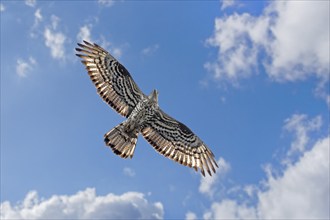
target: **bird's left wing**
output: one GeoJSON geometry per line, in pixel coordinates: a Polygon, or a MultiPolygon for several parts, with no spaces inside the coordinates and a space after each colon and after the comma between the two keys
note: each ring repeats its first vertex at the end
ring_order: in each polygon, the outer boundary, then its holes
{"type": "Polygon", "coordinates": [[[84,44],[77,43],[79,47],[75,49],[81,54],[76,54],[82,59],[82,63],[85,65],[90,77],[97,89],[98,94],[102,97],[104,101],[114,108],[117,112],[126,117],[130,114],[142,97],[145,96],[134,81],[130,74],[123,65],[118,62],[115,58],[104,49],[96,44],[92,44],[84,40],[84,44]]]}
{"type": "Polygon", "coordinates": [[[171,117],[165,113],[159,108],[152,119],[145,122],[144,127],[141,132],[144,138],[161,154],[185,166],[193,167],[196,171],[200,169],[201,173],[205,176],[205,170],[209,173],[210,177],[212,175],[211,170],[215,173],[215,167],[218,167],[211,150],[202,142],[200,138],[193,133],[187,126],[171,117]]]}

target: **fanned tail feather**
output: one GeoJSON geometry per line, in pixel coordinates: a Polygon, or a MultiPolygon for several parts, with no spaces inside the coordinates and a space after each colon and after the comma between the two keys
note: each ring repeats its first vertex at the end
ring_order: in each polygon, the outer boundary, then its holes
{"type": "Polygon", "coordinates": [[[104,135],[104,140],[107,146],[108,146],[112,149],[114,153],[122,157],[123,158],[128,158],[128,157],[132,158],[133,156],[137,141],[138,136],[138,132],[133,133],[129,133],[125,132],[123,128],[124,128],[123,123],[122,123],[117,126],[104,135]]]}

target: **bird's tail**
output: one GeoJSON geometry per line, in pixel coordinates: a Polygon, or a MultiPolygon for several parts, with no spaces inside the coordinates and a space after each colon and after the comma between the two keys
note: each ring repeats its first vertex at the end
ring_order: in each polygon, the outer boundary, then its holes
{"type": "Polygon", "coordinates": [[[114,153],[122,157],[123,158],[128,158],[128,157],[132,158],[133,156],[137,141],[138,136],[138,132],[133,132],[127,133],[124,129],[123,123],[121,123],[104,135],[104,140],[107,146],[108,146],[112,149],[114,153]]]}

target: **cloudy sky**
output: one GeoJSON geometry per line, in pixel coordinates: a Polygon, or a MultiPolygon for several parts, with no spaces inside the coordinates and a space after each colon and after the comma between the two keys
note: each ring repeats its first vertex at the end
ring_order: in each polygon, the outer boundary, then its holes
{"type": "Polygon", "coordinates": [[[1,219],[25,218],[46,219],[51,217],[76,219],[105,218],[139,218],[232,219],[239,218],[266,219],[329,218],[329,110],[330,106],[329,83],[329,1],[176,1],[43,1],[29,0],[25,1],[0,1],[1,25],[1,219]],[[84,39],[97,43],[107,49],[124,64],[143,91],[148,94],[154,89],[158,89],[160,106],[169,114],[188,125],[213,151],[220,166],[215,176],[203,178],[200,174],[160,156],[143,138],[139,138],[133,159],[121,159],[104,146],[103,135],[124,119],[99,98],[83,66],[75,55],[76,44],[84,39]]]}

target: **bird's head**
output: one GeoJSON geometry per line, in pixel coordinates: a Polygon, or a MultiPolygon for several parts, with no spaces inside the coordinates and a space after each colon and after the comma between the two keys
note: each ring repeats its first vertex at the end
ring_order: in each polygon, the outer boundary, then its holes
{"type": "Polygon", "coordinates": [[[158,91],[154,89],[148,97],[152,104],[156,105],[157,107],[158,105],[158,91]]]}

